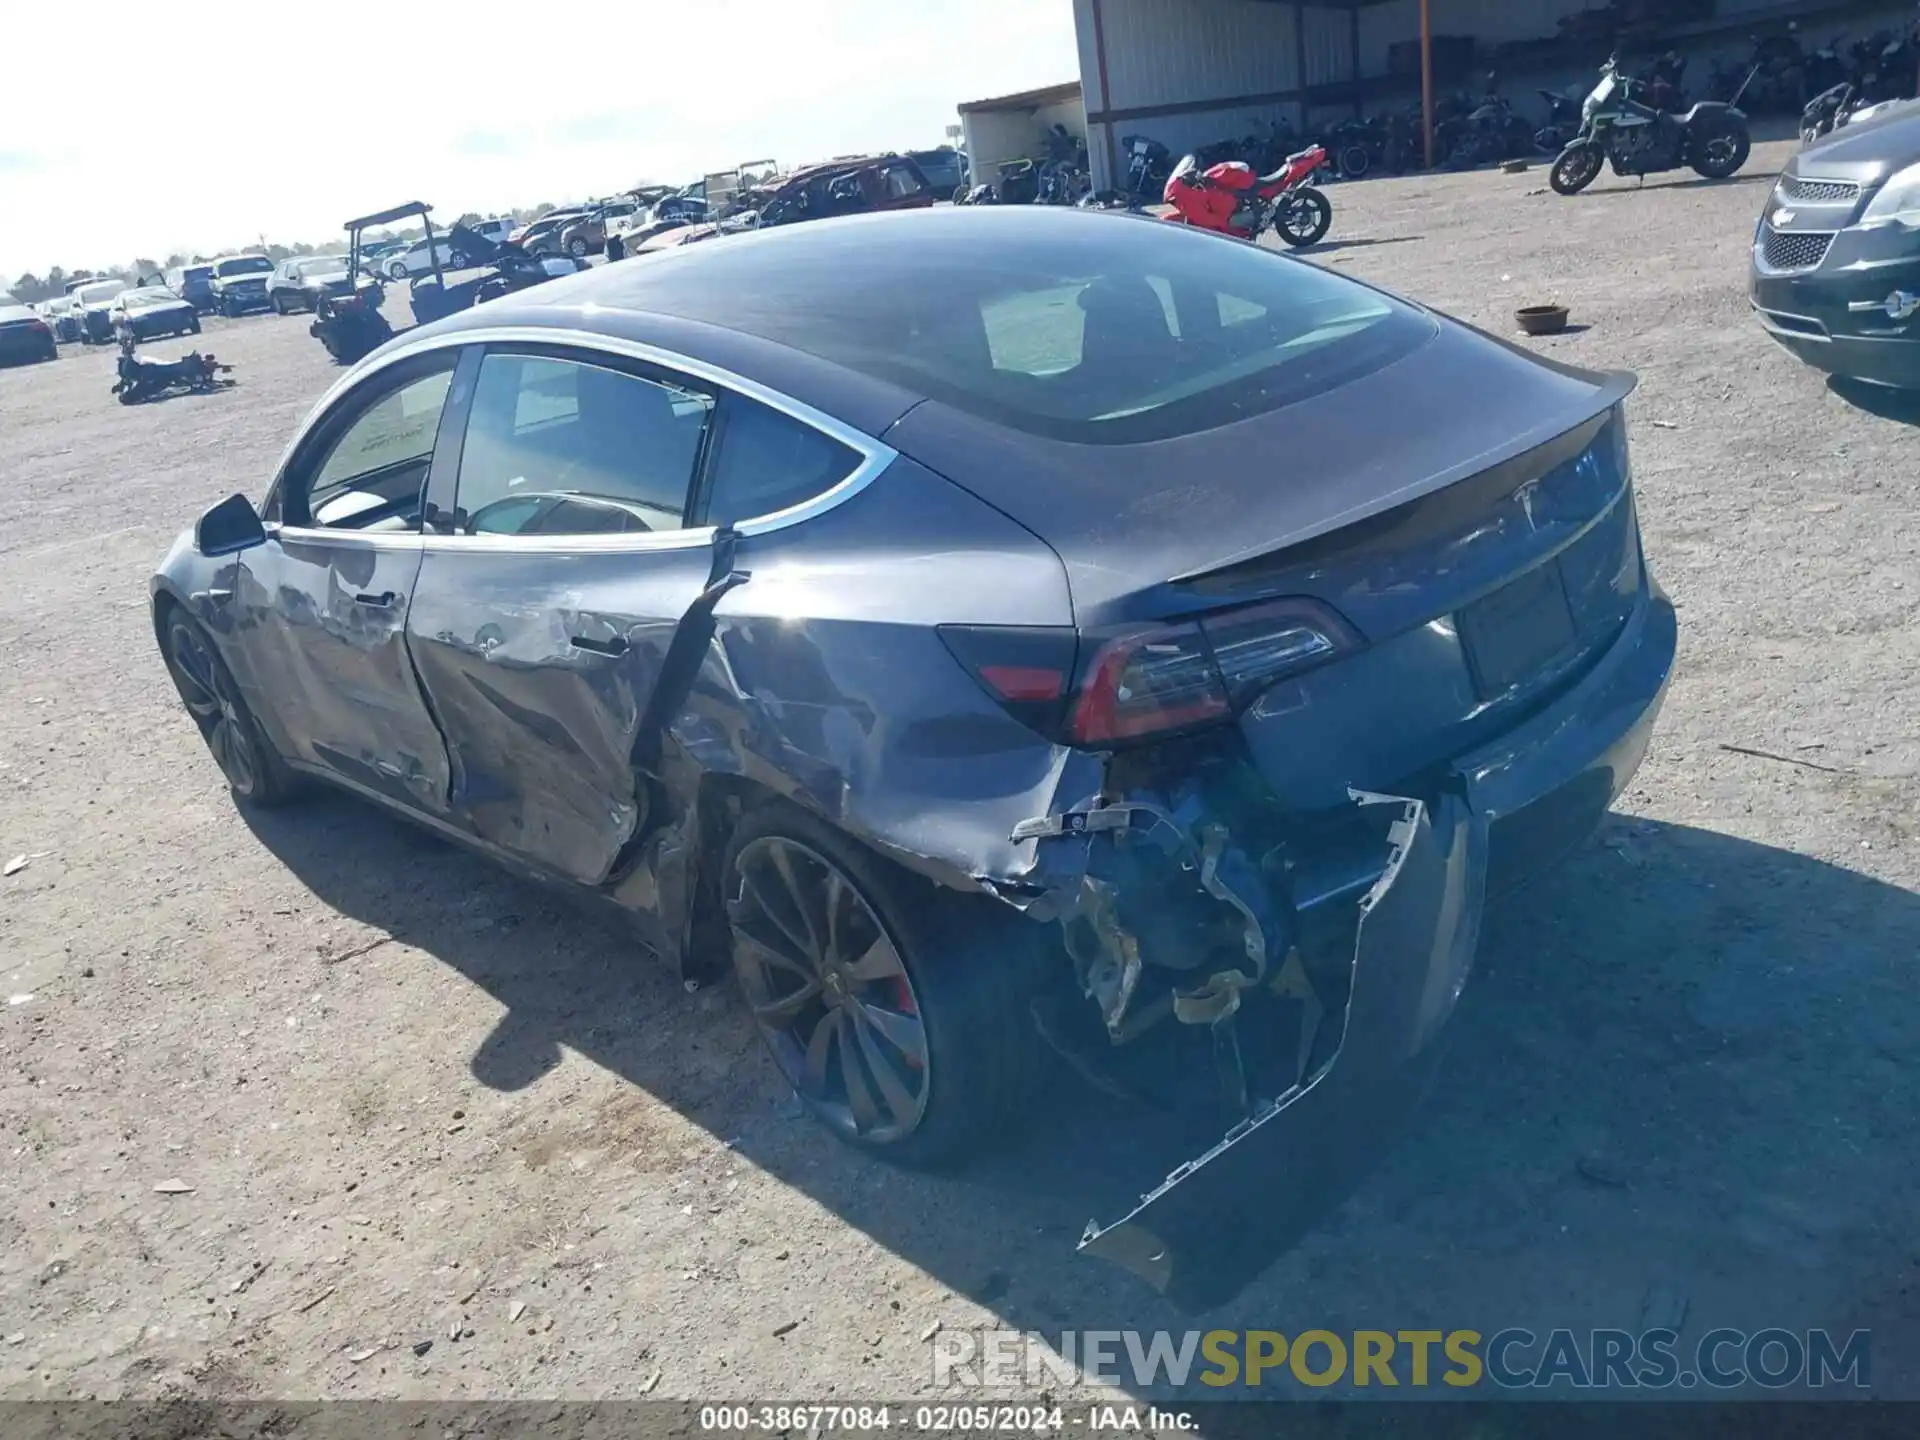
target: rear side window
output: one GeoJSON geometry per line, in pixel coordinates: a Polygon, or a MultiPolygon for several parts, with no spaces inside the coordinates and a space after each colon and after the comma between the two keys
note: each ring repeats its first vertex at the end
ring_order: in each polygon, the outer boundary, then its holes
{"type": "Polygon", "coordinates": [[[488,354],[482,362],[467,425],[458,479],[455,525],[458,533],[522,535],[633,533],[683,528],[692,480],[713,407],[710,397],[599,365],[543,356],[488,354]]]}
{"type": "Polygon", "coordinates": [[[737,398],[729,402],[703,515],[706,523],[729,524],[769,515],[805,503],[845,480],[862,462],[859,453],[811,426],[755,401],[737,398]]]}

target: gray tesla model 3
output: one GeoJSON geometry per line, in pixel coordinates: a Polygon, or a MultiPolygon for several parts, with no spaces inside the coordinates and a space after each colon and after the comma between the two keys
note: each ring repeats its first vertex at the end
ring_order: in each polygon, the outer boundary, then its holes
{"type": "Polygon", "coordinates": [[[1260,247],[1139,217],[1013,206],[857,217],[742,235],[554,282],[399,336],[333,386],[294,436],[259,505],[235,495],[174,544],[152,584],[154,630],[183,702],[242,803],[276,803],[313,777],[348,789],[527,872],[601,896],[634,917],[649,945],[691,973],[730,965],[777,1064],[812,1113],[846,1140],[909,1163],[956,1160],[1033,1111],[1044,1068],[1137,1102],[1140,1125],[1112,1138],[1142,1180],[1081,1243],[1193,1307],[1231,1295],[1353,1183],[1420,1093],[1473,957],[1483,900],[1562,853],[1592,828],[1642,760],[1675,655],[1675,613],[1642,561],[1623,406],[1633,381],[1554,364],[1401,299],[1260,247]]]}

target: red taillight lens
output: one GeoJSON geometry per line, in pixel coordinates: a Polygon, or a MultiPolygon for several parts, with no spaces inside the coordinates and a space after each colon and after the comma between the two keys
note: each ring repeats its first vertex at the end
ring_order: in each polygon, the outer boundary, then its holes
{"type": "Polygon", "coordinates": [[[1136,633],[1109,641],[1098,652],[1075,705],[1068,734],[1075,744],[1096,744],[1127,740],[1224,718],[1231,709],[1204,636],[1196,623],[1136,633]]]}
{"type": "Polygon", "coordinates": [[[1071,627],[948,626],[939,626],[939,633],[951,652],[994,698],[1019,720],[1051,738],[1057,735],[1073,677],[1078,649],[1078,635],[1071,627]]]}
{"type": "Polygon", "coordinates": [[[1080,689],[1067,738],[1084,746],[1123,743],[1226,720],[1278,679],[1305,671],[1358,646],[1359,637],[1329,609],[1310,600],[1287,600],[1199,617],[1194,621],[1116,637],[1101,649],[1080,689]]]}
{"type": "Polygon", "coordinates": [[[1310,669],[1342,652],[1358,647],[1358,638],[1340,618],[1321,606],[1309,601],[1282,601],[1203,618],[1202,625],[1234,707],[1239,707],[1280,678],[1310,669]]]}
{"type": "Polygon", "coordinates": [[[1315,601],[1284,600],[1211,614],[1191,620],[1089,638],[1085,645],[1071,628],[941,626],[939,632],[955,656],[1010,713],[1041,733],[1071,745],[1101,747],[1122,745],[1228,720],[1269,685],[1357,648],[1361,639],[1340,617],[1315,601]],[[1094,656],[1081,673],[1075,661],[1083,649],[1094,656]]]}

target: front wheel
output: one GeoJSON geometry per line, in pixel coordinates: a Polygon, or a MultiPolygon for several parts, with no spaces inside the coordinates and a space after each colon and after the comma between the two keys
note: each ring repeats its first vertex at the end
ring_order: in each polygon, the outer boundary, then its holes
{"type": "Polygon", "coordinates": [[[810,813],[778,803],[747,815],[735,829],[723,863],[723,889],[735,972],[756,1026],[784,1077],[811,1115],[842,1139],[900,1163],[926,1165],[952,1161],[1006,1135],[1027,1112],[1043,1053],[1030,1014],[1031,992],[1043,957],[1031,943],[1035,927],[995,901],[953,894],[889,864],[810,813]]]}
{"type": "Polygon", "coordinates": [[[1282,240],[1291,247],[1300,248],[1315,244],[1325,236],[1332,223],[1332,204],[1319,189],[1308,186],[1288,193],[1281,198],[1273,223],[1282,240]]]}
{"type": "Polygon", "coordinates": [[[584,259],[588,257],[592,249],[582,237],[575,237],[567,242],[566,248],[569,255],[576,259],[584,259]]]}
{"type": "Polygon", "coordinates": [[[1371,152],[1365,144],[1353,143],[1342,148],[1339,152],[1337,161],[1339,170],[1343,179],[1359,179],[1364,177],[1371,167],[1372,159],[1371,152]]]}
{"type": "Polygon", "coordinates": [[[230,673],[206,631],[177,604],[168,612],[164,642],[164,660],[183,702],[237,800],[262,807],[277,804],[291,797],[297,788],[296,779],[276,753],[248,709],[230,673]]]}
{"type": "Polygon", "coordinates": [[[1743,167],[1750,155],[1752,139],[1744,125],[1729,121],[1717,124],[1696,138],[1693,148],[1692,168],[1702,177],[1717,180],[1731,177],[1743,167]]]}
{"type": "Polygon", "coordinates": [[[1549,176],[1550,187],[1558,194],[1570,196],[1578,193],[1592,183],[1599,173],[1604,162],[1604,155],[1600,145],[1590,141],[1576,141],[1565,148],[1556,159],[1549,176]]]}

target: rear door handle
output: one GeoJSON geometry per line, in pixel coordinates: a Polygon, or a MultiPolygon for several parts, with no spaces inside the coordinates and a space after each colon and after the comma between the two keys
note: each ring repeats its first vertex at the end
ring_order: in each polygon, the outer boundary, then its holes
{"type": "Polygon", "coordinates": [[[604,639],[587,636],[570,636],[570,643],[573,647],[606,656],[615,657],[624,655],[629,650],[629,642],[625,637],[616,635],[610,638],[604,639]]]}
{"type": "Polygon", "coordinates": [[[398,598],[395,592],[386,591],[376,594],[358,593],[353,597],[356,603],[369,608],[382,609],[390,609],[394,607],[398,598]]]}

